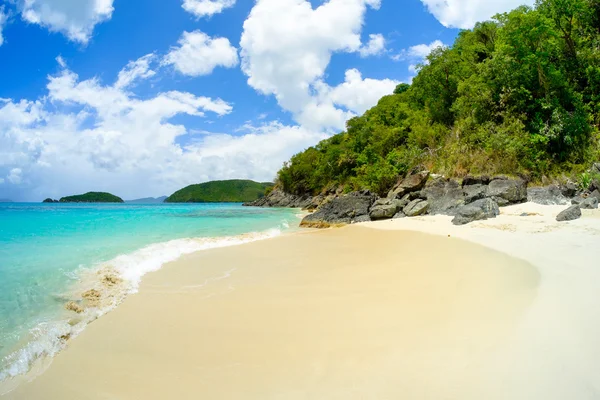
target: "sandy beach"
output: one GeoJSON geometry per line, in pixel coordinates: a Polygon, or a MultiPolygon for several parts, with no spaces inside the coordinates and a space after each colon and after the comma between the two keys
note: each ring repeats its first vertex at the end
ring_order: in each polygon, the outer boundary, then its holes
{"type": "Polygon", "coordinates": [[[600,399],[600,267],[600,211],[585,211],[582,220],[560,224],[553,218],[563,207],[526,204],[504,208],[499,218],[455,228],[445,216],[393,220],[321,231],[308,231],[244,245],[203,251],[182,258],[145,277],[138,294],[131,296],[114,311],[94,322],[60,354],[45,372],[3,397],[9,399],[456,399],[600,399]]]}

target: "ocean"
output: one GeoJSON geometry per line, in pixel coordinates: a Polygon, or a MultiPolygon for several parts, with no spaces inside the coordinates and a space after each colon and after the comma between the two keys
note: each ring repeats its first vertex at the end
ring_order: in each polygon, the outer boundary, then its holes
{"type": "Polygon", "coordinates": [[[233,245],[272,237],[297,228],[299,220],[296,210],[245,208],[238,204],[166,204],[146,205],[124,204],[52,204],[0,203],[0,381],[26,373],[35,363],[53,356],[92,321],[116,306],[128,295],[136,292],[142,276],[185,254],[204,249],[233,245]]]}

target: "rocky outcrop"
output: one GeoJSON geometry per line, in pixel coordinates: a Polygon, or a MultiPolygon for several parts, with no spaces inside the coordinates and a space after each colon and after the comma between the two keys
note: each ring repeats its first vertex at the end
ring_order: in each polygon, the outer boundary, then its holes
{"type": "Polygon", "coordinates": [[[369,211],[376,200],[376,196],[369,191],[359,191],[338,197],[323,205],[315,212],[305,217],[301,223],[302,227],[310,227],[321,228],[336,225],[370,221],[369,211]]]}
{"type": "Polygon", "coordinates": [[[563,191],[559,185],[551,185],[546,187],[542,187],[528,188],[528,201],[543,205],[559,205],[568,204],[568,198],[563,195],[563,191]]]}
{"type": "Polygon", "coordinates": [[[428,213],[432,215],[436,215],[440,214],[447,215],[454,215],[457,209],[466,204],[464,191],[460,184],[456,181],[441,177],[436,177],[438,178],[431,179],[420,193],[420,197],[428,201],[429,206],[428,213]]]}
{"type": "Polygon", "coordinates": [[[396,198],[401,199],[407,194],[411,193],[415,193],[419,191],[424,188],[428,180],[430,175],[429,171],[424,171],[409,176],[400,181],[390,192],[388,195],[388,198],[396,198]]]}
{"type": "Polygon", "coordinates": [[[575,220],[581,218],[582,214],[581,209],[578,205],[573,205],[568,208],[559,214],[558,215],[556,219],[559,222],[563,222],[575,220]]]}
{"type": "Polygon", "coordinates": [[[578,188],[576,184],[572,182],[569,182],[565,184],[560,186],[563,196],[567,198],[572,198],[576,196],[578,192],[578,188]]]}
{"type": "Polygon", "coordinates": [[[381,199],[376,201],[373,205],[370,211],[369,215],[371,219],[375,221],[385,219],[391,219],[399,212],[408,204],[408,198],[400,199],[381,199]]]}
{"type": "Polygon", "coordinates": [[[244,206],[263,207],[268,207],[297,208],[307,208],[313,204],[315,198],[311,196],[302,196],[286,193],[279,189],[275,189],[266,196],[259,199],[253,202],[245,203],[244,206]]]}
{"type": "Polygon", "coordinates": [[[408,217],[414,217],[426,214],[429,209],[430,205],[428,201],[420,199],[416,199],[411,202],[404,208],[403,213],[408,217]]]}
{"type": "Polygon", "coordinates": [[[52,198],[48,198],[44,200],[43,203],[59,203],[59,201],[58,200],[50,199],[52,198]]]}
{"type": "Polygon", "coordinates": [[[527,201],[527,184],[524,180],[518,179],[512,179],[496,178],[491,181],[487,188],[486,197],[492,199],[500,206],[507,206],[513,204],[523,203],[527,201]]]}
{"type": "Polygon", "coordinates": [[[579,196],[581,197],[577,197],[572,200],[572,205],[577,205],[581,209],[597,209],[599,203],[597,198],[592,196],[584,197],[579,196]]]}
{"type": "Polygon", "coordinates": [[[498,205],[495,201],[489,198],[478,200],[472,203],[459,208],[454,219],[451,221],[455,225],[464,225],[475,221],[488,219],[497,217],[500,213],[498,205]]]}

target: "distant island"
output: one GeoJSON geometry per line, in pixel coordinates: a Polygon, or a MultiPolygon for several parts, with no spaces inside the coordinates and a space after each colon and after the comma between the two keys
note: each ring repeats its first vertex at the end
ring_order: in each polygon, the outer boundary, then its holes
{"type": "Polygon", "coordinates": [[[221,202],[251,202],[263,197],[268,189],[273,187],[273,183],[261,183],[248,180],[227,180],[225,181],[215,181],[189,186],[176,192],[165,200],[166,203],[198,203],[221,202]]]}
{"type": "Polygon", "coordinates": [[[124,201],[119,197],[109,193],[101,192],[89,192],[84,194],[64,197],[59,200],[54,200],[50,198],[44,200],[43,203],[124,203],[124,201]]]}
{"type": "Polygon", "coordinates": [[[152,197],[137,199],[124,201],[127,203],[136,204],[157,204],[164,203],[168,196],[164,196],[156,198],[152,197]]]}

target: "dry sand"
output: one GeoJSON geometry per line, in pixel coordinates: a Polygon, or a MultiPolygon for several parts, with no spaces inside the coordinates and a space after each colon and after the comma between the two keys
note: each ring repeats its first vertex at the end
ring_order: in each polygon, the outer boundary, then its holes
{"type": "MultiPolygon", "coordinates": [[[[42,400],[63,399],[262,399],[510,399],[534,397],[505,396],[509,393],[527,393],[506,375],[513,366],[510,361],[528,363],[528,353],[516,354],[510,346],[521,344],[517,339],[536,304],[545,279],[533,265],[500,252],[440,233],[450,222],[436,219],[434,224],[400,221],[297,234],[239,246],[205,251],[187,256],[144,278],[139,294],[133,295],[112,312],[92,324],[59,355],[45,373],[5,396],[10,399],[42,400]],[[404,229],[420,230],[418,226],[433,227],[435,235],[397,230],[404,229]]],[[[583,352],[586,343],[574,342],[573,348],[553,349],[553,353],[583,352]]],[[[497,229],[479,228],[504,237],[511,234],[497,229]]],[[[480,242],[490,245],[482,234],[480,242]]],[[[476,232],[471,227],[462,232],[476,232]]],[[[507,246],[494,246],[505,251],[507,246]]]]}

